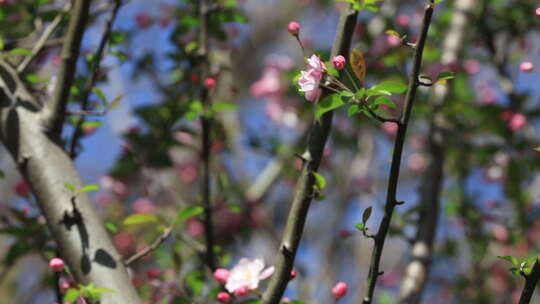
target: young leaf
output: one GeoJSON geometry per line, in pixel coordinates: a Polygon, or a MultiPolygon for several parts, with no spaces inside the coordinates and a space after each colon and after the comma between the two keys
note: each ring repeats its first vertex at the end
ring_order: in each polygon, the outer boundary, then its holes
{"type": "Polygon", "coordinates": [[[189,206],[184,208],[179,212],[179,213],[175,221],[176,225],[192,217],[200,214],[204,212],[204,208],[199,206],[189,206]]]}
{"type": "Polygon", "coordinates": [[[366,225],[372,213],[372,206],[369,206],[371,207],[366,208],[363,213],[362,218],[362,222],[364,226],[366,225]]]}
{"type": "Polygon", "coordinates": [[[319,190],[323,190],[326,187],[327,183],[326,179],[323,176],[316,172],[313,172],[314,178],[315,176],[316,183],[319,189],[319,190]]]}
{"type": "Polygon", "coordinates": [[[443,72],[438,75],[436,83],[439,84],[444,85],[448,82],[446,81],[455,78],[453,73],[451,72],[443,72]]]}
{"type": "Polygon", "coordinates": [[[407,89],[407,85],[398,82],[392,81],[385,81],[371,88],[370,89],[370,90],[379,91],[384,91],[389,92],[393,94],[399,94],[403,93],[408,90],[407,89]]]}
{"type": "Polygon", "coordinates": [[[520,264],[517,258],[512,256],[498,256],[498,258],[505,260],[516,266],[520,266],[518,265],[520,264]]]}
{"type": "Polygon", "coordinates": [[[350,59],[350,63],[353,71],[362,86],[364,82],[366,74],[366,64],[365,59],[363,53],[359,50],[354,48],[351,52],[350,59]]]}
{"type": "Polygon", "coordinates": [[[77,191],[76,187],[74,185],[67,183],[66,182],[65,187],[71,191],[71,192],[76,193],[77,191]]]}
{"type": "Polygon", "coordinates": [[[316,119],[320,119],[324,113],[338,108],[344,105],[345,104],[342,100],[340,95],[338,94],[332,94],[327,96],[322,100],[322,101],[317,104],[315,111],[315,115],[316,119]]]}
{"type": "Polygon", "coordinates": [[[75,302],[79,296],[80,295],[80,291],[79,290],[74,288],[70,288],[66,293],[64,296],[63,301],[66,302],[75,302]]]}
{"type": "Polygon", "coordinates": [[[130,216],[129,216],[123,220],[123,224],[126,225],[137,225],[151,223],[157,223],[159,219],[155,216],[150,214],[135,214],[130,216]]]}
{"type": "Polygon", "coordinates": [[[94,184],[89,184],[91,185],[87,185],[83,187],[80,191],[82,193],[84,193],[90,191],[97,191],[101,188],[99,186],[94,184]]]}
{"type": "Polygon", "coordinates": [[[360,112],[361,111],[359,105],[353,105],[349,107],[347,111],[348,116],[351,117],[356,114],[360,112]]]}

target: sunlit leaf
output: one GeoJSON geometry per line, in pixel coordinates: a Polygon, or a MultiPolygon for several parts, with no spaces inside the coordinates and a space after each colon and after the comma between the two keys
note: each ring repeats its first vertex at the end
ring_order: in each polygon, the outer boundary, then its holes
{"type": "Polygon", "coordinates": [[[157,223],[159,219],[155,216],[150,214],[135,214],[130,216],[129,216],[123,220],[123,224],[126,225],[136,225],[152,223],[157,223]]]}
{"type": "Polygon", "coordinates": [[[364,82],[366,74],[366,64],[365,59],[363,53],[359,50],[354,48],[351,52],[350,59],[350,63],[353,71],[362,86],[364,82]]]}

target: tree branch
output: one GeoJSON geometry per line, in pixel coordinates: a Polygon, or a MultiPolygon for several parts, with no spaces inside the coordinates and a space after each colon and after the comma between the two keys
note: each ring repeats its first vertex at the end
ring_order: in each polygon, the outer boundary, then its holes
{"type": "Polygon", "coordinates": [[[173,228],[172,226],[167,228],[166,228],[160,236],[149,246],[136,253],[124,261],[124,265],[128,266],[134,263],[158,248],[170,235],[172,232],[173,228]]]}
{"type": "MultiPolygon", "coordinates": [[[[447,135],[444,118],[441,109],[450,89],[450,85],[435,85],[431,101],[433,112],[431,119],[427,150],[430,161],[422,177],[419,203],[421,207],[417,233],[412,245],[412,255],[406,269],[401,287],[399,304],[419,304],[428,277],[433,253],[433,242],[436,234],[438,221],[440,200],[440,193],[444,177],[443,170],[447,151],[445,144],[447,135]]],[[[468,26],[473,16],[473,11],[477,6],[474,0],[457,0],[453,9],[453,17],[444,42],[441,63],[445,65],[458,62],[459,56],[468,31],[468,26]]]]}
{"type": "Polygon", "coordinates": [[[520,294],[519,304],[529,304],[534,293],[536,286],[538,283],[540,279],[540,264],[538,260],[536,260],[530,274],[529,275],[525,275],[525,284],[522,291],[521,296],[520,294]]]}
{"type": "MultiPolygon", "coordinates": [[[[105,50],[110,38],[113,26],[120,8],[122,4],[122,0],[114,0],[115,4],[112,10],[111,15],[107,22],[102,36],[100,42],[96,51],[94,60],[93,60],[89,77],[82,92],[81,103],[81,108],[83,112],[88,110],[88,104],[90,95],[97,81],[100,72],[101,62],[105,54],[105,50]]],[[[75,130],[72,137],[69,148],[69,153],[72,158],[76,158],[77,153],[76,149],[83,134],[82,126],[86,120],[83,116],[78,121],[75,127],[75,130]]]]}
{"type": "Polygon", "coordinates": [[[395,141],[385,206],[384,215],[374,239],[374,245],[371,260],[366,292],[363,302],[363,304],[367,304],[372,303],[375,288],[380,272],[380,262],[386,238],[395,206],[399,204],[396,197],[400,168],[401,158],[403,150],[407,127],[412,110],[417,89],[419,85],[418,77],[420,72],[422,61],[423,52],[434,8],[434,4],[432,1],[426,6],[420,35],[416,44],[412,73],[409,79],[409,85],[404,104],[404,109],[399,120],[397,135],[395,141]]]}
{"type": "Polygon", "coordinates": [[[44,125],[51,136],[56,139],[60,137],[62,131],[65,115],[65,110],[69,99],[71,87],[76,73],[76,66],[80,51],[82,39],[87,24],[91,0],[75,0],[75,4],[72,9],[71,16],[66,36],[61,53],[62,62],[57,75],[57,81],[54,89],[52,98],[47,104],[43,116],[44,125]]]}
{"type": "MultiPolygon", "coordinates": [[[[316,172],[319,166],[326,141],[331,129],[332,117],[332,111],[324,114],[321,119],[313,122],[310,135],[308,141],[308,146],[304,155],[306,155],[301,174],[297,183],[294,197],[287,221],[285,229],[275,265],[275,272],[272,277],[268,287],[262,297],[262,303],[267,304],[278,304],[291,278],[290,274],[293,267],[297,250],[302,236],[303,230],[310,204],[314,194],[315,179],[313,173],[316,172]]],[[[340,19],[332,52],[332,56],[340,54],[347,57],[356,24],[357,12],[352,10],[349,5],[342,13],[340,19]]],[[[323,96],[329,94],[328,90],[324,90],[323,96]]]]}
{"type": "Polygon", "coordinates": [[[201,140],[201,157],[202,167],[201,196],[203,201],[204,211],[203,221],[206,246],[205,261],[208,267],[213,271],[216,269],[216,260],[214,252],[214,239],[213,208],[211,198],[211,179],[210,175],[211,157],[211,134],[213,122],[213,118],[206,115],[210,110],[212,102],[209,93],[209,89],[205,87],[204,82],[206,78],[210,76],[209,49],[208,43],[209,41],[209,21],[211,10],[212,0],[200,0],[199,5],[200,31],[199,34],[199,56],[201,72],[200,83],[200,97],[204,109],[203,114],[200,119],[202,133],[201,140]]]}
{"type": "Polygon", "coordinates": [[[41,51],[45,47],[48,40],[59,25],[63,19],[65,12],[70,10],[71,4],[69,1],[62,10],[62,12],[57,15],[53,20],[34,45],[32,49],[32,55],[25,57],[23,61],[19,65],[17,68],[17,73],[23,73],[32,61],[41,51]]]}

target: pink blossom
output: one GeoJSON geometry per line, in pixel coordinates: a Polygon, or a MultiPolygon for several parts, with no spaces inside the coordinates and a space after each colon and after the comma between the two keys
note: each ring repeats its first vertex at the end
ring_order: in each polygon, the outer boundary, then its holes
{"type": "Polygon", "coordinates": [[[225,292],[219,292],[216,297],[216,300],[221,303],[229,303],[231,301],[231,297],[229,293],[225,292]]]}
{"type": "Polygon", "coordinates": [[[480,64],[478,60],[474,59],[466,59],[464,63],[464,68],[466,72],[470,75],[474,75],[478,73],[480,70],[480,64]]]}
{"type": "Polygon", "coordinates": [[[222,284],[222,285],[226,283],[230,275],[230,271],[228,269],[220,268],[219,268],[214,271],[213,276],[216,280],[218,283],[222,284]]]}
{"type": "Polygon", "coordinates": [[[65,266],[64,261],[60,258],[54,258],[49,261],[49,267],[52,271],[56,272],[60,272],[63,271],[65,266]]]}
{"type": "Polygon", "coordinates": [[[307,60],[308,64],[308,71],[301,71],[301,76],[298,82],[301,92],[305,92],[305,96],[308,101],[316,101],[320,96],[322,92],[321,88],[319,87],[323,74],[326,70],[325,66],[318,56],[313,55],[307,60]]]}
{"type": "Polygon", "coordinates": [[[501,242],[506,242],[509,238],[509,233],[506,227],[502,226],[503,225],[495,224],[492,229],[492,233],[495,239],[501,242]]]}
{"type": "Polygon", "coordinates": [[[204,228],[203,224],[199,221],[195,219],[189,219],[187,223],[187,228],[188,234],[192,236],[192,237],[196,237],[201,236],[204,232],[204,228]]]}
{"type": "Polygon", "coordinates": [[[258,288],[259,282],[266,279],[272,275],[274,271],[274,267],[272,266],[265,269],[264,261],[261,259],[257,259],[251,260],[246,258],[242,258],[237,265],[232,268],[226,282],[225,287],[229,292],[234,293],[239,296],[238,292],[243,296],[245,291],[253,290],[258,288]]]}
{"type": "Polygon", "coordinates": [[[540,7],[538,7],[537,9],[536,7],[535,14],[538,19],[539,17],[540,19],[540,7]]]}
{"type": "Polygon", "coordinates": [[[332,293],[336,299],[337,300],[342,298],[346,295],[348,288],[348,287],[347,283],[343,282],[338,282],[332,289],[332,293]]]}
{"type": "Polygon", "coordinates": [[[396,22],[398,26],[405,27],[409,25],[410,21],[409,16],[408,16],[404,14],[399,14],[396,19],[396,22]]]}
{"type": "Polygon", "coordinates": [[[301,28],[299,23],[295,21],[292,21],[288,23],[288,31],[291,35],[295,36],[299,35],[300,30],[301,28]]]}
{"type": "Polygon", "coordinates": [[[526,125],[527,123],[527,119],[524,114],[518,113],[514,113],[508,122],[508,126],[510,130],[514,132],[522,130],[526,125]]]}
{"type": "Polygon", "coordinates": [[[144,29],[146,29],[151,26],[153,22],[151,17],[144,13],[138,13],[135,17],[135,22],[139,28],[144,29]]]}
{"type": "Polygon", "coordinates": [[[425,168],[427,164],[427,162],[424,156],[423,156],[419,153],[413,153],[408,157],[407,164],[409,169],[414,172],[422,172],[425,168]]]}
{"type": "Polygon", "coordinates": [[[402,44],[402,40],[398,37],[394,35],[387,34],[386,36],[386,40],[389,46],[392,47],[396,47],[401,45],[402,44]]]}
{"type": "Polygon", "coordinates": [[[254,83],[251,87],[251,94],[256,97],[265,97],[278,95],[283,89],[281,83],[280,77],[280,73],[278,69],[273,67],[268,67],[264,69],[261,79],[254,83]]]}
{"type": "Polygon", "coordinates": [[[204,86],[208,89],[212,89],[216,86],[217,82],[216,82],[215,78],[211,77],[207,77],[204,81],[204,86]]]}
{"type": "Polygon", "coordinates": [[[334,57],[333,56],[332,63],[336,69],[341,70],[345,67],[346,63],[346,61],[345,57],[341,55],[338,55],[334,57]]]}
{"type": "Polygon", "coordinates": [[[155,209],[155,207],[153,203],[149,198],[145,197],[141,197],[136,200],[133,204],[133,210],[137,213],[146,214],[153,213],[155,209]]]}
{"type": "Polygon", "coordinates": [[[387,134],[391,136],[395,136],[396,135],[398,130],[398,126],[396,123],[392,122],[386,122],[384,123],[383,124],[383,131],[387,134]]]}
{"type": "Polygon", "coordinates": [[[534,70],[535,68],[534,64],[532,62],[528,61],[525,61],[520,64],[520,70],[523,72],[530,72],[534,70]]]}

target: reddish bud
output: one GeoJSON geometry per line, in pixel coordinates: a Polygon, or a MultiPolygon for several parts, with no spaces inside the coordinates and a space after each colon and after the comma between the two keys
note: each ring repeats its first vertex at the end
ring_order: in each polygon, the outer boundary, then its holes
{"type": "Polygon", "coordinates": [[[215,78],[211,77],[209,77],[204,80],[204,86],[208,89],[212,89],[216,86],[217,82],[216,82],[215,78]]]}
{"type": "Polygon", "coordinates": [[[241,297],[247,295],[249,293],[249,289],[246,287],[239,287],[241,288],[237,288],[234,292],[234,293],[236,296],[241,297]]]}
{"type": "Polygon", "coordinates": [[[292,280],[293,279],[297,276],[297,271],[293,269],[293,271],[292,269],[290,275],[292,280]]]}
{"type": "Polygon", "coordinates": [[[54,258],[49,261],[49,267],[52,271],[56,272],[60,272],[64,270],[65,265],[63,260],[59,258],[54,258]]]}
{"type": "Polygon", "coordinates": [[[17,194],[18,195],[22,197],[28,197],[30,194],[30,190],[28,184],[25,180],[20,180],[15,186],[15,191],[17,194]]]}
{"type": "Polygon", "coordinates": [[[231,301],[231,297],[229,293],[225,292],[219,292],[216,297],[217,301],[221,303],[229,303],[231,301]]]}
{"type": "Polygon", "coordinates": [[[225,284],[230,275],[230,271],[226,269],[222,268],[219,268],[214,271],[213,276],[216,280],[218,282],[223,285],[224,284],[225,284]]]}
{"type": "Polygon", "coordinates": [[[155,268],[148,269],[146,274],[149,279],[157,279],[161,276],[161,272],[160,270],[155,268]]]}
{"type": "Polygon", "coordinates": [[[338,55],[332,58],[332,63],[334,67],[338,70],[342,70],[345,66],[346,65],[346,61],[345,57],[341,55],[338,55]]]}
{"type": "Polygon", "coordinates": [[[301,28],[299,23],[295,21],[290,21],[288,25],[288,31],[291,35],[296,36],[298,36],[301,28]]]}
{"type": "Polygon", "coordinates": [[[346,294],[348,289],[348,285],[346,283],[342,282],[338,282],[332,289],[332,293],[334,296],[336,300],[343,298],[346,294]]]}

